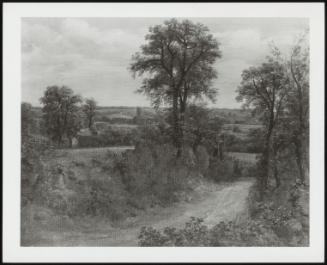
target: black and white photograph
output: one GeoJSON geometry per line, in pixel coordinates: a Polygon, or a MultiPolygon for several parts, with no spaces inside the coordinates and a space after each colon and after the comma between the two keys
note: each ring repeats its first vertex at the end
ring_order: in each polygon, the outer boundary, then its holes
{"type": "MultiPolygon", "coordinates": [[[[311,166],[312,159],[319,163],[324,143],[317,143],[320,149],[313,154],[312,139],[319,130],[323,134],[323,113],[319,113],[319,102],[312,102],[313,92],[323,101],[325,84],[312,82],[324,80],[324,65],[312,63],[313,54],[323,57],[324,51],[313,48],[312,35],[318,33],[310,17],[296,15],[279,16],[273,10],[271,16],[240,16],[207,16],[202,12],[172,14],[125,16],[79,15],[77,7],[77,15],[49,15],[45,14],[19,16],[20,30],[17,34],[19,83],[15,103],[18,120],[15,121],[19,139],[18,163],[11,163],[10,167],[19,168],[19,175],[11,175],[16,181],[19,228],[15,232],[19,238],[18,247],[25,251],[42,247],[86,247],[137,247],[160,247],[182,249],[178,247],[216,247],[217,253],[224,248],[231,248],[231,259],[240,247],[246,251],[247,247],[281,249],[287,247],[306,249],[312,248],[312,226],[318,231],[324,231],[323,213],[316,215],[318,227],[312,223],[311,213],[322,208],[323,164],[311,166]],[[320,115],[320,124],[311,119],[320,115]],[[313,205],[312,198],[320,203],[313,205]]],[[[115,8],[114,4],[104,4],[104,8],[115,8]]],[[[18,79],[13,75],[4,78],[18,79]]]]}

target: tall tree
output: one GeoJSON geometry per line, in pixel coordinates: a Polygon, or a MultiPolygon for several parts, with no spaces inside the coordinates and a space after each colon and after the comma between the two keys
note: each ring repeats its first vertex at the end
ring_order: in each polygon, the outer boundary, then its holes
{"type": "Polygon", "coordinates": [[[83,112],[85,113],[87,120],[87,127],[91,129],[93,125],[96,108],[97,104],[95,100],[92,98],[90,98],[85,100],[85,104],[83,106],[83,112]]]}
{"type": "Polygon", "coordinates": [[[293,126],[292,125],[293,137],[293,141],[295,149],[295,153],[299,174],[299,179],[303,184],[305,180],[305,162],[308,151],[309,125],[309,50],[306,35],[299,39],[292,49],[290,58],[287,64],[288,66],[288,72],[291,82],[291,90],[287,98],[287,103],[288,113],[293,126]]]}
{"type": "Polygon", "coordinates": [[[135,54],[132,58],[131,71],[135,74],[141,75],[146,74],[142,86],[138,91],[147,95],[151,99],[153,106],[158,107],[163,103],[171,106],[173,119],[173,136],[175,145],[178,149],[178,154],[181,149],[183,133],[181,123],[183,119],[188,100],[195,97],[207,96],[212,99],[214,94],[211,88],[211,80],[217,76],[213,66],[216,59],[221,57],[221,53],[219,49],[219,44],[209,32],[208,28],[200,23],[196,24],[188,20],[179,22],[175,19],[167,20],[163,25],[158,25],[150,28],[149,33],[146,37],[147,43],[141,47],[141,51],[135,54]]]}
{"type": "Polygon", "coordinates": [[[44,114],[43,116],[45,123],[46,131],[52,140],[56,142],[58,146],[61,146],[65,137],[69,140],[70,146],[72,143],[72,139],[77,133],[80,129],[81,125],[80,104],[82,101],[80,96],[74,94],[72,89],[64,86],[60,87],[56,86],[51,86],[46,89],[43,96],[40,100],[43,105],[42,110],[44,114]]]}
{"type": "Polygon", "coordinates": [[[268,57],[266,62],[264,62],[260,67],[251,67],[248,69],[243,71],[241,84],[238,89],[237,101],[244,101],[244,107],[249,107],[258,113],[262,113],[262,117],[265,127],[265,137],[263,155],[261,161],[262,174],[260,180],[262,194],[267,189],[269,174],[270,176],[271,160],[273,160],[273,134],[280,115],[283,110],[285,100],[289,90],[289,81],[287,76],[285,73],[285,67],[274,57],[268,57]]]}
{"type": "Polygon", "coordinates": [[[305,182],[308,159],[309,125],[309,48],[307,31],[296,40],[295,44],[291,49],[290,56],[281,56],[282,54],[277,47],[273,46],[274,53],[278,55],[285,68],[285,74],[288,75],[290,88],[285,100],[285,106],[281,121],[278,127],[277,134],[275,138],[278,143],[280,151],[285,151],[287,148],[293,150],[298,169],[298,179],[303,183],[305,182]]]}

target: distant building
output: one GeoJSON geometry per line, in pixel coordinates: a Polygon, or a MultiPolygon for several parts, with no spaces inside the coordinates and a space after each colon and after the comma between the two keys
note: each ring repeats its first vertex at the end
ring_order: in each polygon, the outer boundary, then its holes
{"type": "Polygon", "coordinates": [[[78,139],[75,137],[73,137],[72,140],[72,147],[77,147],[78,145],[78,139]]]}

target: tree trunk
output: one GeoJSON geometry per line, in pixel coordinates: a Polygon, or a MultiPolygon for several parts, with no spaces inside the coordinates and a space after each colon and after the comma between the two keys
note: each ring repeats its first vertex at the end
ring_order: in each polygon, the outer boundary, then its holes
{"type": "Polygon", "coordinates": [[[219,145],[217,142],[214,147],[213,156],[213,157],[217,157],[219,153],[219,145]]]}
{"type": "Polygon", "coordinates": [[[305,180],[304,174],[304,170],[303,161],[304,163],[303,156],[303,151],[304,151],[302,147],[303,147],[302,143],[302,139],[296,139],[295,142],[295,152],[297,165],[299,173],[299,179],[302,184],[304,184],[305,180]]]}
{"type": "Polygon", "coordinates": [[[304,138],[305,140],[304,133],[305,129],[303,128],[305,127],[303,113],[303,100],[302,89],[298,87],[299,99],[299,130],[298,135],[296,141],[296,148],[295,146],[296,152],[296,157],[299,173],[299,178],[302,184],[304,184],[305,180],[304,165],[304,151],[305,151],[303,147],[304,145],[304,138]]]}
{"type": "Polygon", "coordinates": [[[178,106],[178,90],[177,88],[173,88],[173,129],[173,135],[175,147],[177,148],[177,157],[180,157],[181,155],[182,144],[181,142],[180,133],[181,133],[179,117],[178,106]]]}
{"type": "Polygon", "coordinates": [[[271,133],[268,133],[266,140],[263,156],[262,167],[262,168],[261,187],[263,192],[268,189],[268,182],[270,165],[271,153],[271,133]]]}
{"type": "Polygon", "coordinates": [[[69,147],[72,148],[73,146],[73,137],[68,137],[69,141],[69,147]]]}
{"type": "Polygon", "coordinates": [[[277,164],[277,150],[274,149],[274,158],[273,173],[275,181],[275,189],[279,188],[281,184],[281,181],[279,175],[277,164]]]}
{"type": "Polygon", "coordinates": [[[219,158],[221,162],[224,158],[224,156],[223,143],[219,143],[218,146],[219,146],[218,151],[219,149],[219,158]]]}
{"type": "Polygon", "coordinates": [[[88,126],[90,130],[92,126],[92,116],[90,116],[89,119],[89,123],[88,126]]]}
{"type": "Polygon", "coordinates": [[[269,120],[268,128],[266,137],[265,142],[263,157],[261,165],[262,167],[261,186],[261,191],[262,195],[267,190],[268,186],[268,182],[270,170],[271,151],[272,147],[272,142],[271,140],[273,131],[274,123],[274,114],[275,113],[271,112],[269,120]]]}
{"type": "Polygon", "coordinates": [[[276,185],[275,188],[276,189],[280,187],[281,183],[280,177],[279,177],[278,173],[278,169],[276,165],[274,165],[274,171],[275,185],[276,185]]]}
{"type": "Polygon", "coordinates": [[[293,79],[295,82],[297,91],[298,117],[298,129],[297,134],[295,137],[295,153],[297,165],[299,173],[299,178],[301,183],[304,184],[305,180],[304,163],[305,158],[304,157],[304,147],[303,149],[304,143],[304,133],[305,129],[304,110],[303,105],[304,107],[305,103],[303,99],[303,86],[299,83],[293,70],[292,63],[291,66],[291,71],[293,79]]]}
{"type": "Polygon", "coordinates": [[[179,137],[182,144],[184,138],[185,120],[186,106],[187,94],[184,88],[184,95],[183,97],[179,96],[179,101],[180,105],[179,112],[179,126],[180,124],[179,133],[179,137]]]}
{"type": "Polygon", "coordinates": [[[57,145],[58,143],[58,147],[59,149],[62,145],[62,137],[60,134],[58,137],[57,145]]]}
{"type": "Polygon", "coordinates": [[[201,144],[202,140],[202,136],[198,135],[193,143],[192,148],[194,153],[196,153],[198,146],[201,144]]]}

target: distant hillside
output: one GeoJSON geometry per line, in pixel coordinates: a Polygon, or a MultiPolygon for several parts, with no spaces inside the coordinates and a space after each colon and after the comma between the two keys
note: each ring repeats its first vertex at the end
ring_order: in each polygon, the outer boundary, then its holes
{"type": "MultiPolygon", "coordinates": [[[[117,106],[111,107],[104,107],[102,106],[97,108],[96,113],[95,119],[99,121],[112,120],[130,120],[134,118],[136,116],[138,107],[127,107],[123,106],[115,107],[117,106]]],[[[139,107],[141,111],[141,115],[145,118],[153,118],[155,114],[155,112],[153,108],[147,107],[139,107]]]]}
{"type": "MultiPolygon", "coordinates": [[[[137,113],[137,107],[117,106],[107,106],[109,107],[102,106],[97,107],[95,119],[97,121],[112,121],[116,123],[131,123],[137,113]]],[[[250,110],[238,109],[216,108],[210,108],[211,115],[215,117],[217,116],[223,119],[226,124],[249,124],[256,125],[260,124],[258,117],[253,117],[250,110]]],[[[149,119],[154,118],[156,113],[154,109],[150,107],[139,107],[141,111],[141,117],[149,119]]],[[[42,112],[40,107],[33,107],[33,110],[37,118],[41,118],[42,112]]]]}

